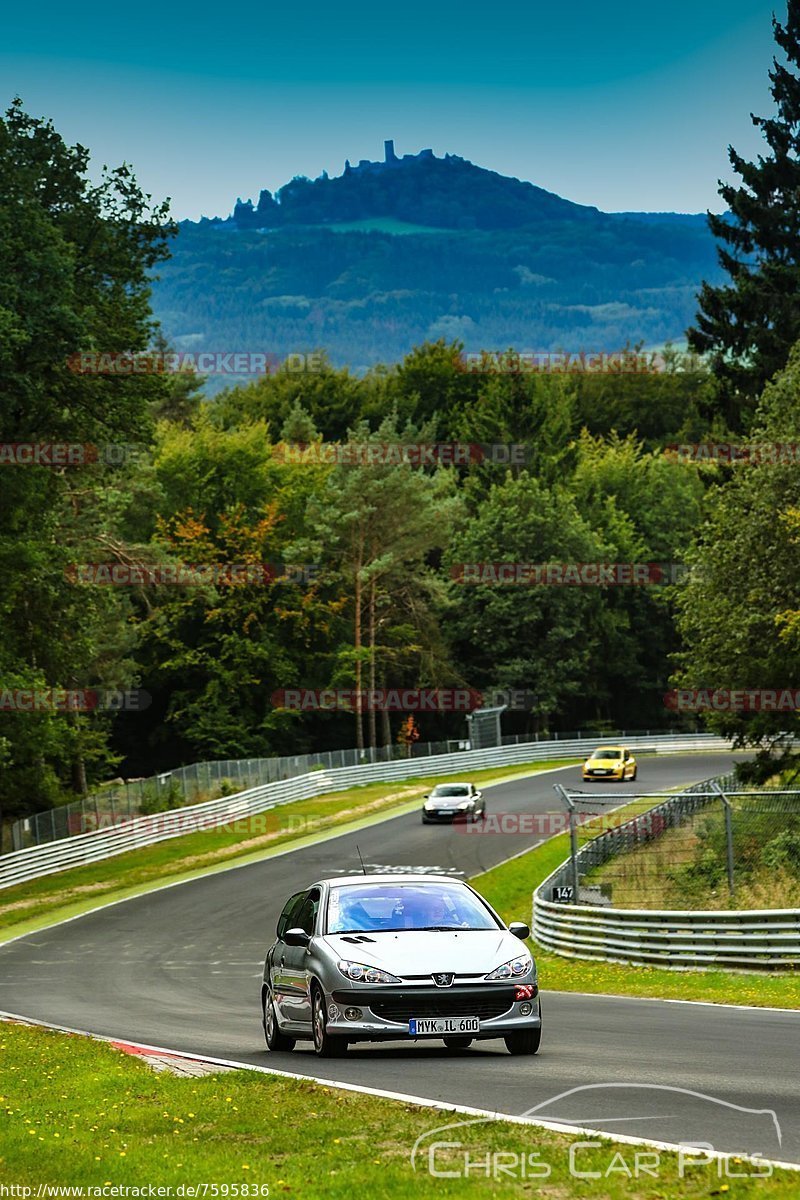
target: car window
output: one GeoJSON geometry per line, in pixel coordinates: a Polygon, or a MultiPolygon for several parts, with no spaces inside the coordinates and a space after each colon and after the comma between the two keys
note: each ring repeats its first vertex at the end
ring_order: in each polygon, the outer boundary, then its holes
{"type": "Polygon", "coordinates": [[[622,751],[617,747],[604,747],[596,750],[591,757],[598,759],[617,759],[622,757],[622,751]]]}
{"type": "Polygon", "coordinates": [[[480,899],[465,886],[450,883],[401,884],[391,883],[377,884],[348,884],[332,888],[328,904],[327,933],[374,931],[420,930],[430,928],[447,928],[473,930],[497,929],[497,923],[480,899]]]}
{"type": "Polygon", "coordinates": [[[470,787],[466,785],[437,785],[432,794],[437,797],[468,797],[470,794],[470,787]]]}
{"type": "Polygon", "coordinates": [[[292,915],[292,926],[300,928],[310,935],[314,934],[316,923],[316,919],[319,908],[320,898],[320,893],[317,888],[309,892],[296,913],[292,915]]]}
{"type": "Polygon", "coordinates": [[[299,892],[290,897],[285,905],[278,920],[276,932],[279,939],[282,938],[287,929],[292,927],[291,917],[294,909],[298,907],[304,899],[306,894],[305,892],[299,892]]]}

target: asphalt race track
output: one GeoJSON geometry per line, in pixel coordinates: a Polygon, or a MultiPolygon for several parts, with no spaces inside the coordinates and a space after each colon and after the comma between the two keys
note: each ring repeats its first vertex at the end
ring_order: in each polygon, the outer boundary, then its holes
{"type": "MultiPolygon", "coordinates": [[[[343,1060],[319,1060],[301,1043],[293,1053],[269,1054],[264,1047],[259,1008],[261,967],[281,906],[290,893],[322,876],[359,870],[356,841],[367,864],[434,868],[473,875],[536,843],[541,837],[517,833],[466,834],[449,826],[423,826],[416,812],[274,858],[157,891],[0,946],[0,1010],[119,1038],[519,1115],[532,1111],[543,1118],[668,1142],[704,1142],[721,1151],[753,1153],[800,1164],[800,1014],[550,992],[543,977],[544,1037],[538,1057],[511,1058],[501,1042],[476,1043],[464,1054],[453,1057],[439,1044],[354,1046],[343,1060]]],[[[560,812],[553,782],[582,786],[577,767],[495,786],[486,792],[489,814],[560,812]]],[[[657,790],[693,782],[730,769],[730,754],[694,754],[641,760],[636,790],[657,790]]],[[[616,805],[615,794],[633,786],[597,784],[584,786],[616,805]]],[[[535,1129],[524,1133],[526,1149],[535,1147],[535,1129]]],[[[529,921],[529,910],[515,915],[529,921]]]]}

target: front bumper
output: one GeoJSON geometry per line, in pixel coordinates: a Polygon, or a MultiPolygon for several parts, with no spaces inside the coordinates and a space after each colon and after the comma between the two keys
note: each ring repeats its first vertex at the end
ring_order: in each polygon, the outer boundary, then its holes
{"type": "Polygon", "coordinates": [[[474,815],[474,810],[471,808],[464,810],[455,809],[449,810],[439,810],[431,811],[423,809],[422,817],[425,822],[432,823],[452,823],[456,821],[465,821],[472,820],[474,815]]]}
{"type": "Polygon", "coordinates": [[[410,1018],[443,1017],[478,1017],[481,1030],[467,1035],[474,1039],[498,1038],[512,1032],[539,1027],[541,1023],[537,985],[529,977],[514,983],[457,985],[448,988],[385,985],[381,987],[337,988],[327,996],[328,1032],[356,1041],[406,1040],[410,1041],[442,1039],[443,1033],[413,1035],[408,1032],[410,1018]],[[348,1019],[344,1012],[349,1008],[359,1008],[362,1016],[355,1020],[348,1019]],[[532,995],[516,997],[521,987],[532,988],[532,995]],[[524,1005],[530,1008],[530,1012],[520,1011],[524,1005]]]}
{"type": "Polygon", "coordinates": [[[625,773],[623,769],[604,769],[600,771],[587,770],[582,770],[582,777],[584,781],[594,780],[601,781],[616,781],[620,782],[624,780],[625,773]]]}

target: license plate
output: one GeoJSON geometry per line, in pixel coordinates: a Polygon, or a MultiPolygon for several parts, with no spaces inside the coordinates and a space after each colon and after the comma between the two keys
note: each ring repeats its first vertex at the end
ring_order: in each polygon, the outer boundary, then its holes
{"type": "Polygon", "coordinates": [[[460,1018],[437,1018],[409,1019],[409,1032],[413,1037],[427,1034],[440,1035],[479,1033],[480,1029],[480,1020],[476,1017],[464,1017],[460,1018]]]}

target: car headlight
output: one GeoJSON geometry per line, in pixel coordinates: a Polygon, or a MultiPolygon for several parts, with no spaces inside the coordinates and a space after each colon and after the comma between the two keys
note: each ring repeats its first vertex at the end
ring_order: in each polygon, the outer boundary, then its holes
{"type": "Polygon", "coordinates": [[[533,965],[531,957],[527,954],[523,954],[503,964],[484,977],[487,980],[494,980],[505,979],[522,976],[528,974],[531,970],[533,965]]]}
{"type": "Polygon", "coordinates": [[[465,800],[460,802],[458,806],[459,810],[464,810],[472,806],[472,800],[465,800]]]}
{"type": "Polygon", "coordinates": [[[350,980],[372,984],[377,983],[401,983],[400,979],[390,973],[373,966],[353,962],[346,960],[340,960],[337,964],[340,971],[350,980]]]}

